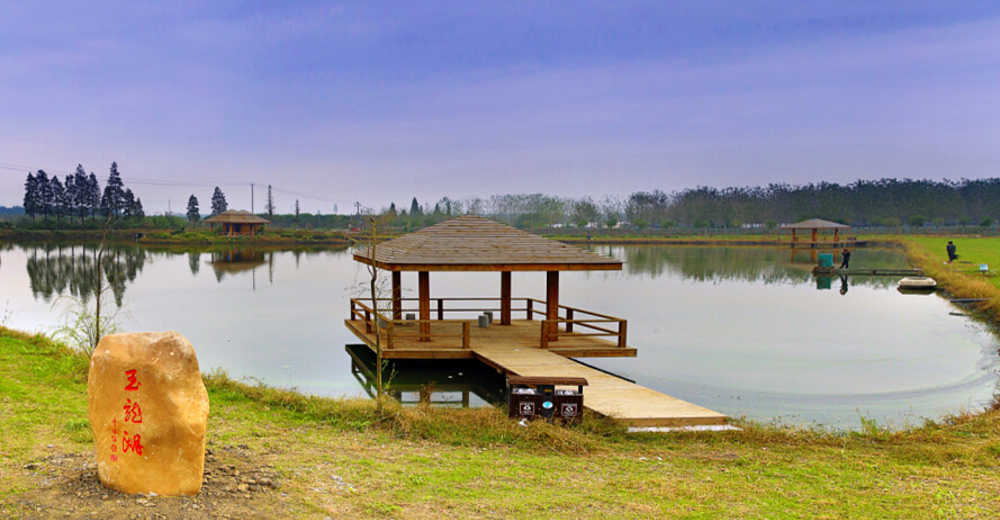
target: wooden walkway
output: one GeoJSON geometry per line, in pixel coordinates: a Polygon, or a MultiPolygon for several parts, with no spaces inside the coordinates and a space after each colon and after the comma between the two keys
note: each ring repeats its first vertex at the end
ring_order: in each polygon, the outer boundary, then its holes
{"type": "Polygon", "coordinates": [[[672,427],[722,425],[727,423],[727,416],[641,386],[570,360],[554,353],[536,348],[520,349],[488,348],[473,348],[477,357],[485,363],[505,373],[524,376],[565,377],[585,377],[589,385],[584,387],[584,406],[599,414],[612,417],[630,426],[647,427],[672,427]]]}
{"type": "MultiPolygon", "coordinates": [[[[446,320],[430,322],[431,341],[420,341],[416,324],[394,326],[393,348],[388,348],[384,336],[382,353],[385,359],[477,359],[505,375],[534,376],[554,378],[569,377],[587,378],[588,386],[584,387],[584,406],[600,414],[614,418],[631,427],[693,427],[726,425],[728,418],[724,415],[641,386],[568,359],[583,357],[636,357],[636,349],[619,345],[602,337],[560,330],[557,341],[550,341],[547,348],[540,348],[543,323],[536,320],[513,320],[509,326],[494,325],[484,328],[474,326],[469,331],[468,347],[463,347],[462,322],[446,320]]],[[[367,331],[364,320],[345,320],[345,325],[374,352],[375,334],[367,331]]]]}
{"type": "Polygon", "coordinates": [[[815,267],[813,273],[820,275],[835,275],[878,276],[923,276],[923,269],[883,269],[861,268],[842,269],[836,268],[827,268],[815,267]]]}

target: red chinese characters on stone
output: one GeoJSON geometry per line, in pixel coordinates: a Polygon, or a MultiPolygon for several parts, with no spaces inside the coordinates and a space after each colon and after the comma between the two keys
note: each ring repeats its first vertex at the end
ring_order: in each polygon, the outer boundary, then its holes
{"type": "Polygon", "coordinates": [[[138,380],[136,375],[136,370],[126,370],[126,377],[129,383],[125,388],[126,391],[137,391],[141,384],[138,380]]]}
{"type": "Polygon", "coordinates": [[[142,423],[142,412],[138,402],[134,402],[130,399],[127,399],[127,404],[123,406],[123,410],[125,411],[124,422],[142,423]]]}
{"type": "Polygon", "coordinates": [[[122,448],[123,453],[127,453],[130,451],[138,455],[142,455],[141,434],[134,434],[130,440],[127,431],[123,431],[122,448]]]}

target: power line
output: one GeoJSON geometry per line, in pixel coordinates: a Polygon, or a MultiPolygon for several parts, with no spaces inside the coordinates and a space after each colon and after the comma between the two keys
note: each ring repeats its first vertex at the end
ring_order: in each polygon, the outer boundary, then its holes
{"type": "Polygon", "coordinates": [[[272,187],[272,190],[276,192],[308,199],[318,200],[328,202],[337,203],[344,202],[346,199],[337,199],[307,194],[302,193],[290,190],[286,190],[272,187]]]}

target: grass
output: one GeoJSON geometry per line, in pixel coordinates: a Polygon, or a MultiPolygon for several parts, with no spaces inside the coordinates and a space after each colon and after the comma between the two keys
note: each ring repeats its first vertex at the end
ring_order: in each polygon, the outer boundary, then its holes
{"type": "MultiPolygon", "coordinates": [[[[891,430],[869,421],[860,432],[832,432],[739,422],[742,431],[718,433],[629,434],[610,421],[588,415],[582,427],[565,428],[538,421],[522,428],[495,409],[463,410],[401,407],[390,401],[318,398],[212,373],[204,377],[212,405],[209,427],[209,446],[244,445],[259,459],[274,465],[281,476],[283,499],[297,518],[606,518],[996,518],[999,514],[1000,410],[955,416],[906,431],[891,430]]],[[[46,338],[0,329],[0,428],[9,433],[0,437],[0,511],[37,485],[23,468],[43,455],[50,444],[69,452],[86,453],[94,448],[86,416],[86,358],[46,338]]]]}
{"type": "Polygon", "coordinates": [[[984,275],[979,269],[980,264],[986,264],[994,270],[1000,270],[1000,238],[986,237],[964,237],[960,238],[942,237],[907,237],[901,239],[911,263],[923,269],[925,274],[935,279],[942,288],[953,298],[986,298],[990,301],[972,305],[973,308],[987,316],[996,324],[1000,323],[1000,277],[993,272],[984,275]],[[951,264],[946,264],[947,258],[945,247],[949,239],[956,241],[959,257],[957,261],[951,264]]]}

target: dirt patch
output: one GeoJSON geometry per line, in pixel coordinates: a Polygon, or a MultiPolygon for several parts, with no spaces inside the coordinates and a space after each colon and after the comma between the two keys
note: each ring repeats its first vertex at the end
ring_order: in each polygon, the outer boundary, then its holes
{"type": "Polygon", "coordinates": [[[63,453],[51,447],[52,452],[25,465],[23,470],[37,487],[27,493],[14,497],[8,511],[14,518],[105,519],[196,519],[286,518],[294,515],[280,490],[281,478],[273,466],[267,463],[267,456],[252,452],[246,445],[228,446],[206,451],[204,482],[200,494],[194,497],[148,497],[140,495],[127,495],[104,487],[98,479],[93,454],[63,453]]]}

